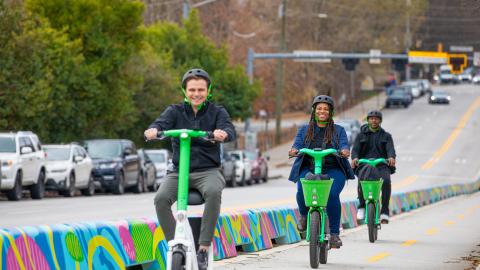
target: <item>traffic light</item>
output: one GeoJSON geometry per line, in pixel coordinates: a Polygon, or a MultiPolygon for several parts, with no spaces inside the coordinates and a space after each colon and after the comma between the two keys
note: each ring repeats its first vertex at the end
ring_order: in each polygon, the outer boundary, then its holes
{"type": "Polygon", "coordinates": [[[405,66],[408,62],[408,59],[392,59],[391,62],[395,71],[401,72],[405,70],[405,66]]]}
{"type": "Polygon", "coordinates": [[[449,54],[448,59],[448,65],[452,66],[451,67],[451,72],[454,74],[458,74],[462,73],[467,64],[467,58],[466,54],[449,54]]]}
{"type": "Polygon", "coordinates": [[[342,61],[344,65],[346,70],[350,71],[354,71],[357,64],[358,64],[359,60],[358,58],[342,58],[342,61]]]}

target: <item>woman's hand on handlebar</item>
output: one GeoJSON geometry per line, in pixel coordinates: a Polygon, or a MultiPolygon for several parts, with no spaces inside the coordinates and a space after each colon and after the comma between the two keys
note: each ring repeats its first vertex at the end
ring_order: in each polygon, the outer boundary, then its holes
{"type": "Polygon", "coordinates": [[[147,140],[152,140],[157,138],[158,130],[155,128],[151,128],[149,129],[148,129],[144,131],[144,135],[147,140]]]}
{"type": "Polygon", "coordinates": [[[358,158],[354,158],[356,159],[352,159],[351,164],[353,169],[354,168],[358,166],[358,158]]]}
{"type": "Polygon", "coordinates": [[[343,149],[339,151],[339,152],[342,157],[347,158],[350,156],[350,151],[347,149],[343,149]]]}
{"type": "Polygon", "coordinates": [[[223,142],[227,139],[228,135],[228,133],[223,130],[219,129],[217,129],[213,131],[213,136],[215,141],[223,142]]]}
{"type": "Polygon", "coordinates": [[[288,154],[289,158],[294,157],[296,157],[298,154],[299,150],[294,148],[293,148],[289,150],[288,154]]]}

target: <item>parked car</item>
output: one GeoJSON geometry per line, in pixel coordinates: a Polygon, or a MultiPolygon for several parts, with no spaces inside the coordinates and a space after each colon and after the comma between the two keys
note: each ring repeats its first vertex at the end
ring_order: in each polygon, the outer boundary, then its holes
{"type": "Polygon", "coordinates": [[[252,165],[250,161],[246,156],[244,151],[242,150],[234,150],[227,153],[235,160],[236,176],[236,184],[240,186],[250,185],[252,184],[251,173],[252,165]]]}
{"type": "Polygon", "coordinates": [[[221,164],[221,171],[225,179],[227,186],[231,187],[235,187],[236,185],[236,170],[235,161],[224,149],[223,144],[221,144],[220,152],[221,164]]]}
{"type": "MultiPolygon", "coordinates": [[[[164,149],[147,149],[149,150],[145,150],[145,152],[149,157],[152,161],[155,167],[156,171],[156,178],[153,189],[156,191],[161,184],[166,180],[167,173],[169,170],[169,155],[168,151],[164,149]]],[[[173,167],[173,163],[170,162],[172,165],[173,167]]],[[[171,170],[173,170],[173,168],[170,169],[171,170]]]]}
{"type": "Polygon", "coordinates": [[[412,99],[410,94],[408,93],[408,89],[399,87],[392,90],[387,96],[386,103],[385,107],[388,108],[392,106],[393,105],[400,105],[406,108],[412,103],[412,99]]]}
{"type": "Polygon", "coordinates": [[[95,183],[103,189],[111,191],[115,194],[123,194],[126,188],[133,187],[133,192],[138,193],[143,192],[144,182],[143,176],[140,172],[140,160],[137,154],[136,147],[132,141],[123,139],[97,139],[95,140],[89,140],[85,141],[84,146],[93,160],[94,167],[93,172],[95,183]]]}
{"type": "Polygon", "coordinates": [[[473,76],[472,81],[472,83],[476,84],[480,84],[480,72],[478,73],[477,74],[473,76]]]}
{"type": "Polygon", "coordinates": [[[154,163],[146,153],[144,149],[138,149],[137,153],[140,159],[141,173],[143,174],[144,184],[144,191],[156,191],[158,187],[156,185],[156,169],[154,163]]]}
{"type": "Polygon", "coordinates": [[[77,189],[80,189],[83,195],[92,196],[95,192],[95,185],[92,172],[93,164],[91,159],[85,149],[79,145],[75,144],[70,144],[66,145],[44,145],[43,148],[46,154],[46,190],[57,190],[58,192],[66,197],[71,197],[75,195],[77,189]]]}
{"type": "Polygon", "coordinates": [[[451,73],[451,67],[448,65],[444,65],[440,66],[440,72],[438,76],[439,78],[439,82],[440,84],[451,83],[457,84],[459,81],[458,76],[455,76],[457,75],[451,73]]]}
{"type": "Polygon", "coordinates": [[[423,86],[421,82],[415,81],[404,81],[401,86],[405,86],[409,88],[413,97],[414,98],[418,98],[423,94],[422,89],[423,91],[423,86]]]}
{"type": "Polygon", "coordinates": [[[259,183],[261,179],[264,183],[268,181],[268,164],[269,156],[265,157],[261,155],[261,153],[258,149],[254,152],[250,151],[246,151],[245,154],[248,159],[251,160],[252,167],[251,172],[251,178],[257,183],[259,183]]]}
{"type": "Polygon", "coordinates": [[[449,104],[451,99],[451,97],[447,92],[439,90],[434,90],[436,91],[433,91],[429,98],[429,103],[432,104],[449,104]]]}
{"type": "Polygon", "coordinates": [[[343,127],[344,127],[345,131],[346,131],[348,140],[349,146],[352,146],[357,136],[360,132],[360,129],[361,125],[359,121],[355,119],[339,119],[335,121],[335,124],[337,124],[343,127]]]}
{"type": "Polygon", "coordinates": [[[0,158],[2,165],[2,180],[0,184],[0,191],[6,192],[8,200],[20,200],[22,197],[23,188],[29,188],[32,199],[43,199],[45,188],[45,154],[38,136],[32,132],[28,131],[18,131],[20,132],[0,133],[0,158]]]}

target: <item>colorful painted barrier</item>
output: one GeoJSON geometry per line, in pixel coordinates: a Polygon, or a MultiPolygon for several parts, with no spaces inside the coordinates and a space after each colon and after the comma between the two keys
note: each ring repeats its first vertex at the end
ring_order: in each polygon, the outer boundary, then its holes
{"type": "MultiPolygon", "coordinates": [[[[27,226],[8,229],[0,229],[0,269],[14,270],[19,269],[124,269],[128,266],[142,263],[149,262],[148,269],[165,269],[167,244],[162,230],[154,219],[146,219],[125,220],[114,222],[104,222],[65,224],[61,224],[46,226],[27,226]]],[[[230,214],[222,214],[219,218],[214,236],[214,258],[218,260],[237,256],[237,248],[247,253],[272,248],[273,244],[287,244],[301,241],[300,236],[296,228],[296,224],[299,214],[296,208],[282,207],[284,208],[258,209],[240,211],[230,214]]],[[[398,214],[457,195],[473,193],[480,189],[480,181],[473,183],[461,185],[451,185],[392,195],[390,208],[393,214],[398,214]]],[[[355,218],[357,204],[354,200],[342,203],[341,225],[345,228],[352,228],[358,226],[355,218]]]]}

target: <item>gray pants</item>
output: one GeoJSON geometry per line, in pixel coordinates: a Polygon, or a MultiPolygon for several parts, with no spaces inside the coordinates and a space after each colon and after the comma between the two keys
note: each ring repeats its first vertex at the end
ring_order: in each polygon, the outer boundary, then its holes
{"type": "MultiPolygon", "coordinates": [[[[205,246],[210,246],[214,233],[215,228],[220,211],[222,190],[225,188],[225,180],[219,169],[215,168],[206,171],[190,173],[189,178],[189,187],[197,189],[202,195],[205,201],[204,212],[201,224],[201,229],[199,239],[199,244],[205,246]]],[[[171,206],[177,201],[178,179],[178,173],[170,173],[167,176],[166,182],[162,183],[155,196],[154,202],[158,219],[168,241],[174,239],[175,224],[175,220],[172,213],[171,206]]]]}

